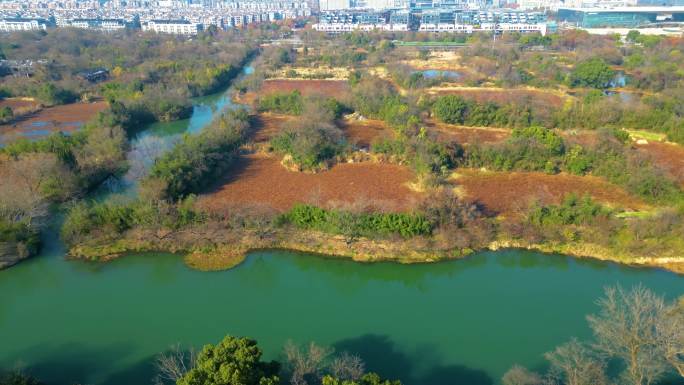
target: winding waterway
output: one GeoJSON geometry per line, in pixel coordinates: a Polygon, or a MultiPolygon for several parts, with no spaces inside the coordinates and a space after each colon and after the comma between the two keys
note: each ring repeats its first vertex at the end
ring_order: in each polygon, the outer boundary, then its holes
{"type": "MultiPolygon", "coordinates": [[[[131,255],[106,264],[66,260],[55,230],[46,239],[42,255],[0,272],[0,368],[21,367],[53,384],[148,384],[154,374],[153,357],[174,343],[195,347],[218,341],[226,334],[256,337],[268,358],[278,358],[287,339],[300,343],[312,341],[361,355],[369,368],[387,377],[402,379],[406,385],[495,384],[509,367],[515,363],[538,369],[544,365],[542,354],[573,336],[589,338],[585,315],[597,310],[594,303],[606,285],[621,284],[628,287],[641,283],[671,299],[684,294],[684,278],[658,269],[639,269],[608,263],[520,251],[481,253],[462,260],[423,265],[367,264],[283,251],[254,252],[243,264],[230,271],[209,273],[194,271],[184,265],[180,256],[165,254],[131,255]]],[[[205,126],[215,114],[230,103],[225,94],[199,99],[190,120],[154,126],[142,133],[133,141],[133,148],[152,137],[170,140],[185,132],[195,132],[205,126]]]]}

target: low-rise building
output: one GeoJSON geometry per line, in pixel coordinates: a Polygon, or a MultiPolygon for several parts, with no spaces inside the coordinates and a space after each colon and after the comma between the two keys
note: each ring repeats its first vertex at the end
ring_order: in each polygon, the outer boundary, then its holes
{"type": "Polygon", "coordinates": [[[490,31],[495,33],[518,32],[522,33],[537,32],[546,35],[548,27],[545,13],[539,12],[523,12],[507,10],[495,11],[478,11],[439,9],[431,9],[418,12],[394,11],[388,13],[370,12],[331,12],[322,14],[318,23],[312,27],[317,30],[332,33],[340,33],[358,30],[374,30],[400,31],[417,30],[423,32],[433,32],[438,33],[445,32],[469,34],[478,31],[490,31]]]}
{"type": "Polygon", "coordinates": [[[47,28],[47,24],[44,20],[36,19],[12,18],[7,18],[5,19],[0,19],[0,32],[26,31],[33,30],[44,30],[47,28]]]}
{"type": "Polygon", "coordinates": [[[202,30],[201,24],[191,22],[184,20],[152,20],[142,24],[142,31],[150,31],[160,33],[164,33],[184,35],[195,35],[202,30]]]}
{"type": "Polygon", "coordinates": [[[684,6],[675,6],[669,7],[656,6],[652,7],[626,7],[604,8],[559,8],[558,13],[558,20],[563,23],[569,24],[581,28],[599,28],[614,27],[633,28],[666,23],[680,23],[684,22],[684,6]]]}
{"type": "Polygon", "coordinates": [[[124,20],[116,19],[72,19],[63,24],[65,25],[78,28],[100,30],[110,32],[122,30],[126,28],[126,23],[124,20]]]}

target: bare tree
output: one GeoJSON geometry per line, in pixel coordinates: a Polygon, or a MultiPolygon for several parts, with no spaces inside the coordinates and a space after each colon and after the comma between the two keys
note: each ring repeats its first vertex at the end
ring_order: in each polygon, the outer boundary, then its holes
{"type": "Polygon", "coordinates": [[[658,331],[659,322],[665,315],[667,308],[663,299],[644,287],[640,285],[627,292],[621,286],[605,288],[605,297],[599,300],[600,312],[596,315],[591,315],[587,317],[597,341],[596,347],[610,356],[624,361],[626,368],[622,375],[626,382],[636,385],[651,385],[666,373],[667,367],[664,360],[662,335],[658,331]]]}
{"type": "Polygon", "coordinates": [[[147,136],[135,141],[126,155],[129,168],[124,178],[129,181],[134,181],[143,179],[148,174],[150,169],[156,160],[165,152],[169,150],[178,140],[170,140],[166,137],[147,136]]]}
{"type": "Polygon", "coordinates": [[[309,385],[309,381],[319,381],[321,377],[321,373],[325,366],[325,362],[332,353],[334,349],[319,346],[312,342],[308,345],[308,349],[301,349],[290,340],[284,348],[287,361],[291,374],[290,383],[293,385],[309,385]]]}
{"type": "Polygon", "coordinates": [[[344,351],[340,356],[336,357],[332,362],[330,366],[330,370],[335,378],[342,380],[357,381],[365,374],[365,365],[362,359],[357,355],[351,355],[344,351]]]}
{"type": "Polygon", "coordinates": [[[563,379],[565,385],[599,385],[606,384],[607,380],[605,372],[605,363],[598,355],[584,344],[574,339],[558,347],[553,352],[547,352],[544,356],[550,363],[553,370],[558,372],[563,379]]]}
{"type": "Polygon", "coordinates": [[[684,378],[684,296],[679,302],[674,304],[668,308],[664,317],[661,318],[657,329],[662,336],[664,355],[665,360],[676,370],[680,377],[684,378]]]}
{"type": "Polygon", "coordinates": [[[545,383],[544,378],[540,375],[525,368],[519,365],[515,365],[505,373],[502,378],[502,383],[505,385],[542,385],[545,383]]]}
{"type": "Polygon", "coordinates": [[[168,352],[158,354],[156,361],[156,366],[158,373],[154,380],[155,385],[174,384],[186,374],[194,366],[195,360],[195,353],[192,349],[188,351],[182,349],[180,344],[172,345],[168,352]]]}
{"type": "Polygon", "coordinates": [[[21,154],[17,159],[4,161],[0,163],[0,212],[0,217],[11,222],[25,222],[30,226],[36,227],[40,225],[40,220],[48,214],[48,199],[62,200],[67,198],[76,191],[76,182],[73,173],[57,159],[54,154],[40,153],[21,154]]]}

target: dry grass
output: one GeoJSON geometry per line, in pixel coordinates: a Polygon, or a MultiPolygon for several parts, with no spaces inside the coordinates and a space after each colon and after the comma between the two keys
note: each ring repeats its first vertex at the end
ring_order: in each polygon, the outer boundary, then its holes
{"type": "Polygon", "coordinates": [[[463,145],[474,144],[481,144],[502,142],[510,136],[511,130],[509,129],[489,127],[471,127],[455,125],[438,122],[433,120],[427,123],[427,128],[436,133],[439,140],[446,141],[450,141],[454,140],[458,143],[463,145]]]}
{"type": "Polygon", "coordinates": [[[446,70],[459,71],[465,68],[461,64],[461,58],[458,53],[451,51],[446,51],[442,52],[438,51],[430,52],[430,56],[427,60],[419,59],[418,58],[404,61],[403,63],[413,68],[420,70],[428,70],[432,69],[437,70],[446,70]]]}
{"type": "Polygon", "coordinates": [[[289,76],[289,71],[295,71],[298,76],[295,78],[305,79],[308,77],[313,77],[321,75],[333,75],[326,80],[339,80],[346,81],[349,77],[350,70],[348,68],[340,67],[320,66],[315,68],[303,67],[292,67],[288,66],[281,69],[273,74],[270,78],[275,79],[295,79],[289,76]]]}
{"type": "Polygon", "coordinates": [[[263,143],[267,142],[276,135],[289,123],[297,120],[297,116],[293,116],[271,113],[261,113],[254,116],[252,127],[254,131],[252,139],[255,143],[263,143]]]}
{"type": "Polygon", "coordinates": [[[477,170],[468,169],[460,170],[454,181],[466,198],[481,205],[491,214],[515,215],[526,210],[532,202],[537,201],[546,204],[559,204],[565,195],[572,193],[580,195],[588,195],[600,202],[613,207],[620,207],[633,210],[649,209],[647,205],[639,199],[632,196],[620,188],[598,177],[586,176],[577,176],[566,174],[551,175],[535,172],[485,172],[477,170]]]}
{"type": "Polygon", "coordinates": [[[422,194],[412,191],[407,185],[414,175],[406,168],[399,165],[370,163],[339,164],[324,172],[313,174],[288,171],[274,157],[263,154],[253,154],[242,157],[237,164],[223,179],[213,191],[202,196],[199,203],[200,207],[215,211],[240,205],[245,206],[268,206],[284,212],[297,203],[308,203],[324,206],[362,205],[389,211],[401,211],[413,208],[422,194]]]}
{"type": "MultiPolygon", "coordinates": [[[[76,130],[83,124],[89,120],[97,113],[103,110],[107,107],[107,103],[102,101],[90,103],[76,103],[45,108],[37,112],[23,116],[18,120],[13,123],[0,126],[0,142],[6,142],[28,136],[32,137],[43,136],[56,131],[67,132],[72,132],[76,130]]],[[[36,103],[23,101],[17,102],[15,100],[11,102],[17,104],[36,103]]]]}
{"type": "Polygon", "coordinates": [[[676,144],[659,142],[652,142],[650,141],[646,144],[636,144],[637,149],[649,155],[656,165],[667,172],[683,186],[684,186],[684,147],[676,144]]]}
{"type": "Polygon", "coordinates": [[[202,271],[214,271],[227,270],[235,267],[242,263],[246,258],[246,249],[226,246],[222,246],[214,250],[208,251],[195,251],[185,256],[184,261],[191,268],[202,271]]]}
{"type": "Polygon", "coordinates": [[[349,117],[340,122],[341,127],[348,139],[350,143],[362,148],[369,148],[371,144],[380,139],[387,138],[391,138],[393,135],[393,131],[383,121],[370,119],[365,119],[359,120],[352,117],[349,117]]]}
{"type": "Polygon", "coordinates": [[[304,96],[309,96],[320,95],[328,97],[334,97],[339,99],[341,95],[349,94],[350,88],[348,82],[340,80],[296,80],[274,79],[264,80],[259,95],[265,95],[271,93],[281,92],[285,93],[297,90],[304,96]]]}
{"type": "Polygon", "coordinates": [[[489,102],[493,102],[499,104],[506,104],[510,103],[521,104],[528,104],[535,108],[560,108],[568,96],[560,92],[531,88],[511,88],[513,89],[490,87],[443,86],[445,87],[434,87],[427,89],[427,93],[440,96],[445,95],[459,95],[466,99],[473,100],[480,103],[489,102]]]}

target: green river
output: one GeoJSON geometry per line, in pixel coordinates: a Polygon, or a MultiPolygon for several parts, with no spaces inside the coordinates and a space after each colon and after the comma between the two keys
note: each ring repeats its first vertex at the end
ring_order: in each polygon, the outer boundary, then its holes
{"type": "MultiPolygon", "coordinates": [[[[502,251],[476,254],[463,260],[421,265],[369,264],[282,251],[253,252],[243,264],[231,271],[206,273],[188,269],[178,255],[152,254],[127,256],[106,264],[64,260],[64,247],[54,235],[47,237],[42,255],[0,272],[0,368],[22,368],[52,384],[150,384],[154,373],[154,356],[177,342],[186,347],[218,342],[226,334],[250,336],[258,340],[268,358],[279,358],[287,340],[303,343],[311,341],[361,355],[369,369],[411,385],[495,385],[506,370],[516,363],[535,369],[544,366],[542,354],[573,337],[590,338],[585,315],[596,311],[595,301],[602,293],[603,286],[618,284],[629,287],[640,283],[672,299],[684,293],[684,278],[658,269],[639,269],[608,263],[521,251],[502,251]]],[[[200,130],[216,111],[230,104],[225,95],[199,99],[191,120],[150,127],[134,141],[134,147],[147,137],[166,143],[182,132],[200,130]]]]}

